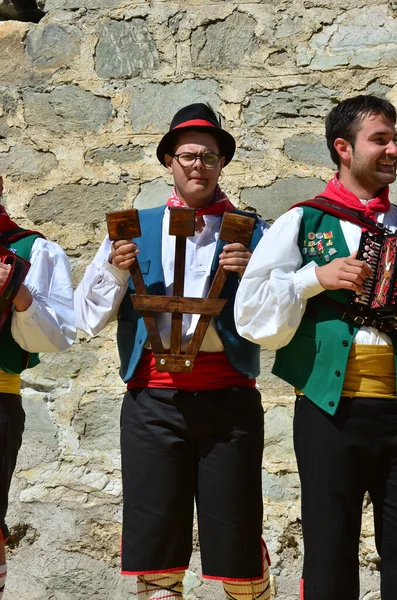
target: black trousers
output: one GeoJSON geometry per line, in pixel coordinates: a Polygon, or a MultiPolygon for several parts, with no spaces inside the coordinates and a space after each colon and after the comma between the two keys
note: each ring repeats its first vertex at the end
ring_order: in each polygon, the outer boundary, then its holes
{"type": "Polygon", "coordinates": [[[7,538],[9,533],[5,524],[5,519],[8,506],[8,495],[12,476],[16,465],[17,457],[22,441],[22,435],[24,430],[25,416],[21,401],[20,395],[12,394],[0,393],[0,526],[3,538],[7,538]]]}
{"type": "Polygon", "coordinates": [[[194,501],[196,501],[203,576],[224,579],[229,578],[248,579],[262,577],[263,571],[261,534],[262,518],[261,468],[263,444],[263,411],[258,390],[247,387],[197,392],[188,392],[166,389],[150,389],[130,390],[125,395],[121,417],[121,440],[123,497],[122,573],[130,575],[187,568],[191,556],[194,501]]]}
{"type": "Polygon", "coordinates": [[[342,398],[335,417],[328,415],[304,396],[296,399],[294,422],[294,441],[302,492],[302,520],[305,551],[303,573],[303,600],[359,600],[359,542],[364,494],[368,490],[373,504],[376,546],[381,559],[381,592],[383,600],[397,600],[397,401],[368,398],[342,398]]]}

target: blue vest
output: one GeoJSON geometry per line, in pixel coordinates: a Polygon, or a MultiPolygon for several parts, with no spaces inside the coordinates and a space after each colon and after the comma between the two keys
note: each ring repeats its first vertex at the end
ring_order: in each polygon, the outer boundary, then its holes
{"type": "MultiPolygon", "coordinates": [[[[234,321],[234,300],[238,285],[238,273],[230,273],[220,296],[229,300],[216,320],[217,330],[230,363],[236,370],[250,378],[254,378],[259,374],[260,368],[259,346],[240,337],[237,332],[234,321]]],[[[165,206],[139,211],[142,237],[134,240],[139,246],[139,254],[138,259],[145,284],[149,295],[165,295],[165,285],[161,259],[162,239],[162,224],[165,206]]],[[[148,336],[146,328],[141,313],[133,308],[130,296],[134,291],[133,283],[130,277],[128,289],[119,309],[118,318],[117,340],[121,363],[120,368],[120,375],[126,383],[132,378],[148,336]]],[[[252,214],[239,211],[234,212],[255,218],[255,226],[250,248],[254,249],[262,237],[262,232],[258,219],[252,214]]],[[[219,256],[226,243],[218,240],[211,269],[210,279],[213,280],[219,263],[219,256]]]]}

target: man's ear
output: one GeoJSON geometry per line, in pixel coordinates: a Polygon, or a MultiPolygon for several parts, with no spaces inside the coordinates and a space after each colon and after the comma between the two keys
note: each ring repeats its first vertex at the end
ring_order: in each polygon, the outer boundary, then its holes
{"type": "Polygon", "coordinates": [[[353,149],[351,143],[343,138],[336,138],[334,142],[334,147],[340,157],[343,164],[348,164],[352,156],[353,149]]]}
{"type": "Polygon", "coordinates": [[[172,164],[173,158],[171,155],[167,154],[165,154],[164,159],[165,164],[167,168],[169,174],[173,174],[173,169],[172,164]]]}

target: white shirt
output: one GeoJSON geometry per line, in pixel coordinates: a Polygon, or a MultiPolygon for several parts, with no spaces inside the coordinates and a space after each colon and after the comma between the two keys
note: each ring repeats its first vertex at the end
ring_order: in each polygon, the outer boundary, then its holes
{"type": "MultiPolygon", "coordinates": [[[[75,314],[77,327],[94,336],[105,327],[117,314],[128,287],[129,271],[117,269],[108,262],[111,249],[111,243],[107,235],[92,262],[87,268],[83,278],[75,292],[75,314]]],[[[204,215],[205,226],[202,231],[187,239],[184,297],[204,298],[209,292],[210,272],[222,218],[216,215],[204,215]]],[[[168,235],[170,210],[167,208],[164,213],[162,228],[162,263],[166,292],[168,296],[173,295],[175,236],[168,235]]],[[[224,349],[217,332],[215,322],[212,318],[200,350],[207,352],[218,352],[224,349]]],[[[165,349],[170,348],[171,313],[157,313],[155,319],[165,349]]],[[[185,349],[194,332],[199,315],[182,314],[182,349],[185,349]]],[[[269,226],[261,220],[262,232],[269,226]]]]}
{"type": "Polygon", "coordinates": [[[26,311],[18,312],[13,306],[11,326],[11,333],[16,342],[25,350],[29,352],[55,352],[65,350],[73,343],[76,333],[73,310],[73,292],[70,267],[68,259],[64,251],[56,243],[37,237],[32,247],[30,258],[31,266],[24,282],[33,297],[33,301],[26,311]]]}
{"type": "MultiPolygon", "coordinates": [[[[306,304],[308,299],[324,291],[316,276],[315,268],[317,264],[313,261],[302,267],[302,256],[297,243],[303,213],[303,209],[299,207],[289,211],[275,221],[267,233],[261,240],[256,248],[240,283],[235,302],[235,315],[237,330],[240,335],[269,349],[276,350],[288,344],[298,328],[306,308],[306,304]]],[[[362,327],[358,332],[354,341],[360,344],[392,344],[389,336],[370,327],[362,327]]],[[[351,253],[358,248],[362,229],[358,225],[342,220],[340,222],[347,245],[351,253]]],[[[397,226],[397,208],[393,206],[388,213],[377,214],[377,220],[394,231],[397,226]]]]}

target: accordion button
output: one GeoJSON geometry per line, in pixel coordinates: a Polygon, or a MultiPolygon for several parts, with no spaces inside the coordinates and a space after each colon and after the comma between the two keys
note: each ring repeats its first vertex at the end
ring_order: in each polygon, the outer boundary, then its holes
{"type": "Polygon", "coordinates": [[[348,345],[348,341],[347,340],[343,340],[342,344],[343,344],[344,347],[347,347],[348,345]]]}
{"type": "Polygon", "coordinates": [[[339,377],[341,376],[341,372],[338,370],[336,370],[335,373],[336,376],[339,377]]]}

